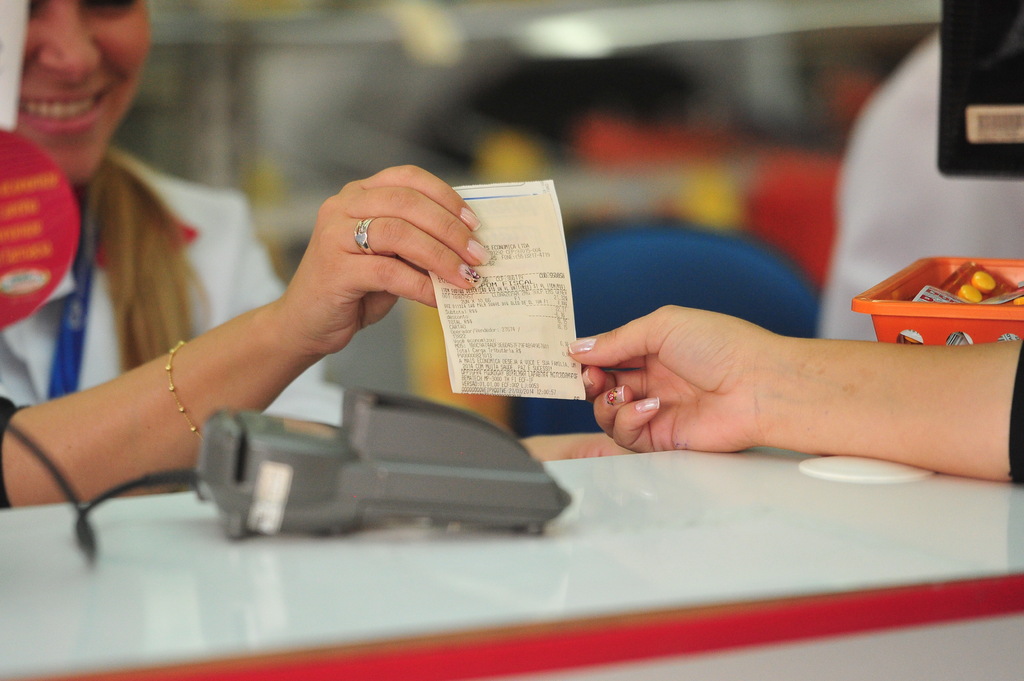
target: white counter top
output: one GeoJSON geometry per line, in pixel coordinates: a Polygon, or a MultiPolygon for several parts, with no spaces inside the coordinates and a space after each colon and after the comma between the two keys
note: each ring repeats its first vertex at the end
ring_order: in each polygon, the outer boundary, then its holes
{"type": "Polygon", "coordinates": [[[100,545],[97,563],[91,569],[73,543],[71,510],[63,505],[0,512],[0,678],[148,666],[486,628],[608,615],[1024,573],[1024,487],[936,475],[903,484],[872,485],[829,482],[799,472],[800,454],[764,450],[736,455],[673,452],[553,463],[548,468],[575,499],[543,536],[436,529],[404,526],[333,537],[258,537],[235,542],[224,537],[214,507],[189,493],[115,500],[100,507],[92,517],[100,545]]]}

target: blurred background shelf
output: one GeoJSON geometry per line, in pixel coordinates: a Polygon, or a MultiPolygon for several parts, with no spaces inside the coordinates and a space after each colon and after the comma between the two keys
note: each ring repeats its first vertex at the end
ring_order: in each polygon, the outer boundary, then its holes
{"type": "Polygon", "coordinates": [[[215,0],[204,2],[164,2],[154,4],[155,49],[138,112],[124,134],[139,148],[185,175],[216,183],[236,185],[270,156],[298,187],[310,177],[327,187],[395,163],[413,162],[447,173],[463,171],[488,132],[528,106],[535,122],[563,119],[587,106],[618,107],[624,113],[687,122],[710,120],[718,128],[742,127],[769,139],[831,149],[840,144],[844,112],[827,109],[841,104],[827,88],[854,87],[842,79],[878,80],[939,18],[938,0],[893,3],[876,0],[678,0],[674,2],[573,2],[568,0],[503,2],[435,2],[407,0],[361,3],[215,0]],[[519,104],[511,113],[494,91],[504,84],[547,71],[550,79],[536,83],[536,95],[560,97],[519,104]],[[181,133],[204,133],[211,143],[182,148],[181,133]],[[567,100],[583,91],[586,101],[567,100]]]}

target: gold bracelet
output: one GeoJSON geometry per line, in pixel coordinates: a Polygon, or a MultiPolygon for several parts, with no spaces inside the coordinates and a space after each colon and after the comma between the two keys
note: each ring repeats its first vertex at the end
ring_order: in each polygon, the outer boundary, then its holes
{"type": "Polygon", "coordinates": [[[189,415],[177,394],[172,375],[172,370],[174,357],[177,351],[185,345],[185,341],[179,340],[177,344],[169,350],[169,356],[165,368],[167,375],[169,390],[174,398],[179,412],[183,415],[187,422],[191,431],[202,440],[202,436],[199,430],[189,415]]]}

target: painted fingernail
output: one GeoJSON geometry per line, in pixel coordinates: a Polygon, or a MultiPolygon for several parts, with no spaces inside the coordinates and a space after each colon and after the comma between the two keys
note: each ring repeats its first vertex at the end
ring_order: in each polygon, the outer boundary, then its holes
{"type": "Polygon", "coordinates": [[[582,375],[586,386],[591,387],[595,385],[593,380],[590,375],[591,367],[586,367],[583,371],[582,375]]]}
{"type": "Polygon", "coordinates": [[[635,408],[638,413],[644,413],[658,410],[660,407],[660,398],[656,397],[651,398],[646,398],[635,403],[635,408]]]}
{"type": "Polygon", "coordinates": [[[468,226],[471,231],[477,230],[481,224],[480,220],[474,212],[468,208],[464,207],[460,213],[461,220],[468,226]]]}
{"type": "Polygon", "coordinates": [[[584,338],[574,341],[569,345],[569,349],[572,354],[580,354],[592,350],[596,343],[596,338],[584,338]]]}
{"type": "Polygon", "coordinates": [[[484,246],[475,240],[469,240],[467,246],[467,250],[472,257],[481,265],[486,264],[490,259],[490,254],[484,247],[484,246]]]}
{"type": "Polygon", "coordinates": [[[464,263],[459,266],[459,272],[465,280],[475,287],[479,286],[482,280],[481,275],[474,269],[464,263]]]}
{"type": "Polygon", "coordinates": [[[614,406],[623,402],[624,400],[624,386],[619,386],[609,391],[606,395],[606,403],[611,406],[614,406]]]}

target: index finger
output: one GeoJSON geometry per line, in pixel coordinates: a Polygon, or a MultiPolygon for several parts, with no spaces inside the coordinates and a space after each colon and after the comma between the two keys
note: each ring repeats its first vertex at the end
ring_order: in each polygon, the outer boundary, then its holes
{"type": "Polygon", "coordinates": [[[656,354],[668,332],[668,325],[664,323],[666,314],[663,308],[630,322],[623,326],[590,338],[580,339],[570,345],[568,354],[581,363],[594,366],[624,368],[637,366],[641,359],[651,354],[656,354]]]}
{"type": "Polygon", "coordinates": [[[387,168],[358,183],[365,188],[378,188],[404,186],[416,190],[456,216],[472,231],[480,227],[480,220],[461,196],[450,185],[431,173],[416,166],[407,165],[387,168]]]}

